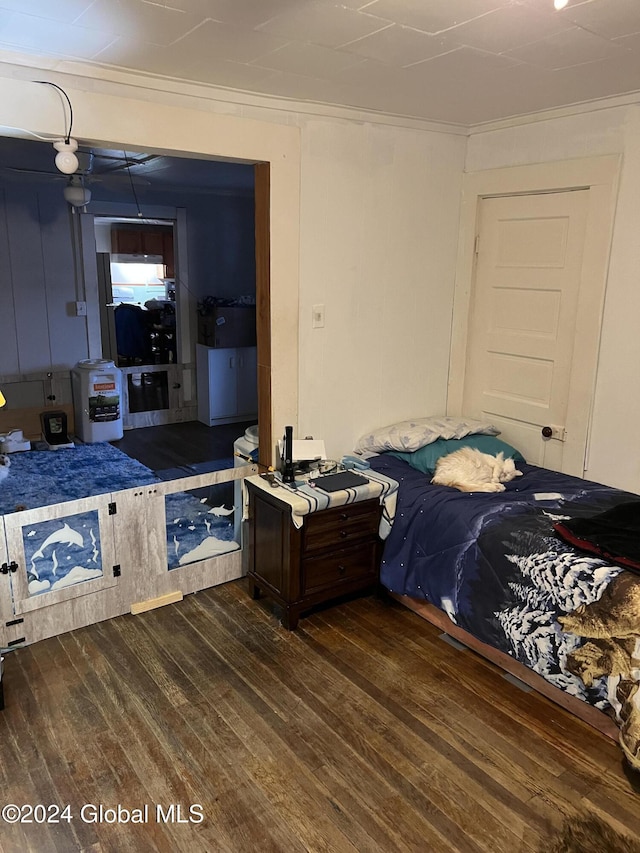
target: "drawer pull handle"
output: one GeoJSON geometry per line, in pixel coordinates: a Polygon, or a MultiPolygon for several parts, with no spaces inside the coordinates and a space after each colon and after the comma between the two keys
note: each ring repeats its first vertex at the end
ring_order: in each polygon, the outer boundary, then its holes
{"type": "Polygon", "coordinates": [[[346,538],[349,534],[349,532],[345,530],[341,530],[340,533],[340,537],[342,538],[346,538]]]}
{"type": "Polygon", "coordinates": [[[341,575],[343,575],[346,571],[346,567],[342,565],[339,565],[337,569],[338,573],[341,575]]]}

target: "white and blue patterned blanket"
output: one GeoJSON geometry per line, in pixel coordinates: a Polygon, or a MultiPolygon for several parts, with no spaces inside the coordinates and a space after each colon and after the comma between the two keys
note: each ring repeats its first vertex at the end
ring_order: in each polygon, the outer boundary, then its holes
{"type": "MultiPolygon", "coordinates": [[[[398,482],[375,470],[358,471],[368,480],[368,484],[333,492],[327,492],[305,483],[295,486],[283,483],[279,471],[273,475],[277,484],[274,488],[270,483],[270,477],[256,475],[246,479],[254,486],[268,492],[273,490],[277,498],[290,505],[294,525],[299,528],[303,525],[305,515],[332,507],[345,505],[378,497],[383,508],[379,531],[380,538],[385,539],[389,534],[395,515],[398,482]]],[[[245,494],[245,518],[246,516],[246,489],[245,494]]]]}

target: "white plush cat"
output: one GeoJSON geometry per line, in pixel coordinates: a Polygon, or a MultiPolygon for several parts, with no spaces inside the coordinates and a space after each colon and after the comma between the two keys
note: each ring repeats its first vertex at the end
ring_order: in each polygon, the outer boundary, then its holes
{"type": "Polygon", "coordinates": [[[10,457],[5,454],[0,454],[0,481],[4,480],[8,476],[9,470],[11,463],[10,457]]]}
{"type": "Polygon", "coordinates": [[[523,474],[516,469],[512,458],[505,459],[502,451],[495,456],[484,453],[474,448],[465,447],[439,459],[436,465],[435,473],[431,483],[439,485],[450,486],[464,492],[498,492],[506,490],[503,484],[523,474]]]}

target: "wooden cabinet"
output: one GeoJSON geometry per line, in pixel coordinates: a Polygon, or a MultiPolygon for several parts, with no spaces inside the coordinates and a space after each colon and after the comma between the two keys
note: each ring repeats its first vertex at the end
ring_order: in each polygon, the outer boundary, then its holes
{"type": "Polygon", "coordinates": [[[175,255],[174,250],[173,231],[169,233],[163,233],[163,246],[162,255],[165,268],[165,278],[175,278],[175,255]]]}
{"type": "Polygon", "coordinates": [[[166,269],[166,277],[175,277],[175,271],[173,237],[173,228],[169,226],[140,227],[133,225],[113,228],[111,232],[111,249],[113,254],[130,258],[142,262],[146,256],[161,257],[166,269]]]}
{"type": "Polygon", "coordinates": [[[257,417],[257,347],[215,348],[197,344],[196,351],[198,420],[208,426],[250,419],[257,417]]]}
{"type": "Polygon", "coordinates": [[[378,534],[381,512],[380,501],[376,498],[314,512],[305,517],[303,526],[299,529],[293,524],[290,505],[277,497],[278,487],[267,492],[248,481],[249,507],[248,579],[250,596],[258,599],[263,593],[276,601],[283,609],[282,623],[287,629],[295,629],[301,614],[314,606],[345,594],[374,589],[377,583],[381,544],[378,534]]]}

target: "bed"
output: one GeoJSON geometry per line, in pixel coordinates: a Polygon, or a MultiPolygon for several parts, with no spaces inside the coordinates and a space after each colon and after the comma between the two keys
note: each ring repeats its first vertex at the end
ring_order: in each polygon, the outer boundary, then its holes
{"type": "Polygon", "coordinates": [[[472,421],[469,433],[442,437],[442,426],[434,436],[408,437],[407,427],[384,428],[384,439],[370,435],[360,440],[357,449],[379,453],[369,460],[373,469],[399,482],[395,519],[385,543],[380,573],[381,583],[394,597],[476,649],[515,674],[532,673],[534,685],[545,684],[546,694],[583,717],[610,734],[612,720],[628,761],[640,770],[640,574],[569,543],[558,531],[575,520],[597,518],[616,507],[640,506],[640,496],[527,464],[518,452],[496,438],[497,429],[481,424],[488,434],[474,433],[472,421]],[[517,456],[516,466],[524,475],[507,483],[503,493],[466,493],[430,482],[437,457],[467,443],[489,453],[505,448],[517,456]],[[595,723],[596,715],[608,723],[595,723]]]}

